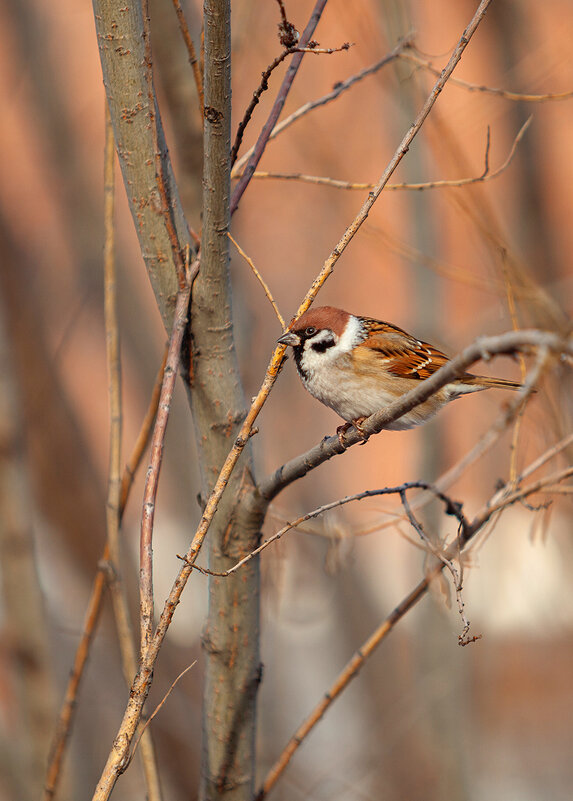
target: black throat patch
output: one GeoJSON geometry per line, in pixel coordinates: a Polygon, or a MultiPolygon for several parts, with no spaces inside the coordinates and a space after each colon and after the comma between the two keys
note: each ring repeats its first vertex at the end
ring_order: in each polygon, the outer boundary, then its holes
{"type": "Polygon", "coordinates": [[[301,363],[303,352],[303,345],[293,346],[293,354],[295,363],[300,376],[308,380],[309,376],[308,372],[303,368],[301,363]]]}

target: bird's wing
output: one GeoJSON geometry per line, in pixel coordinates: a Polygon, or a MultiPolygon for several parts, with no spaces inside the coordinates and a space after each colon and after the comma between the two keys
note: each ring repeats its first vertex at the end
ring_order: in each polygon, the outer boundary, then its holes
{"type": "Polygon", "coordinates": [[[361,361],[375,356],[378,366],[383,366],[386,371],[398,377],[422,380],[430,376],[449,360],[447,356],[431,345],[423,341],[416,339],[400,328],[389,323],[368,318],[360,318],[368,335],[358,348],[363,352],[357,355],[361,361]]]}

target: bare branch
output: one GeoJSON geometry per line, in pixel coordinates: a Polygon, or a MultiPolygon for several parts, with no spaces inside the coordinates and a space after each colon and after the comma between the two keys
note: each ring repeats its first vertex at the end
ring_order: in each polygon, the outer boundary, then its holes
{"type": "MultiPolygon", "coordinates": [[[[419,183],[404,183],[392,184],[388,183],[385,187],[385,191],[410,190],[420,191],[445,188],[456,188],[486,182],[496,178],[508,168],[515,154],[518,145],[530,124],[533,117],[529,117],[523,125],[515,138],[508,156],[501,166],[494,171],[490,173],[488,160],[489,148],[489,129],[485,157],[485,167],[481,175],[473,177],[448,180],[442,180],[419,183]]],[[[353,190],[364,190],[374,188],[376,184],[344,181],[328,177],[308,175],[300,173],[284,173],[257,171],[253,174],[253,178],[287,180],[329,186],[336,189],[353,190]]]]}
{"type": "MultiPolygon", "coordinates": [[[[367,77],[377,72],[383,67],[395,60],[400,52],[411,43],[411,33],[405,37],[401,38],[393,49],[385,57],[342,82],[337,83],[331,92],[316,100],[306,103],[275,126],[268,137],[269,141],[277,136],[298,120],[313,110],[329,103],[336,99],[355,84],[367,77]]],[[[254,146],[244,154],[235,164],[231,174],[233,178],[240,177],[244,167],[253,154],[254,146]]]]}
{"type": "MultiPolygon", "coordinates": [[[[235,212],[242,196],[247,187],[264,151],[268,140],[281,112],[299,67],[305,54],[300,52],[295,54],[288,69],[268,119],[263,128],[243,174],[236,186],[231,197],[230,211],[231,215],[235,212]]],[[[300,46],[305,47],[311,39],[326,4],[326,0],[317,0],[308,23],[300,39],[300,46]]]]}
{"type": "MultiPolygon", "coordinates": [[[[256,801],[262,801],[279,779],[297,750],[334,702],[352,681],[381,642],[385,639],[395,626],[416,604],[425,594],[433,580],[445,567],[444,561],[436,560],[432,566],[427,570],[426,575],[418,584],[377,628],[369,638],[355,653],[309,716],[296,731],[267,775],[256,797],[256,801]]],[[[481,529],[495,512],[539,491],[545,486],[550,486],[555,481],[560,482],[573,475],[573,466],[561,472],[545,478],[508,496],[496,506],[492,508],[486,507],[468,526],[463,528],[459,536],[445,552],[446,559],[454,558],[481,529]]],[[[459,640],[460,645],[469,644],[474,638],[467,640],[459,640]]]]}
{"type": "MultiPolygon", "coordinates": [[[[453,78],[451,83],[472,92],[479,92],[496,95],[512,101],[533,103],[565,100],[573,97],[573,90],[560,93],[532,94],[517,93],[502,89],[475,84],[466,81],[458,78],[453,78]]],[[[414,64],[426,70],[434,75],[440,75],[440,71],[434,67],[430,61],[410,53],[401,52],[398,57],[404,60],[414,64]]]]}
{"type": "Polygon", "coordinates": [[[346,42],[338,47],[332,48],[323,48],[316,46],[312,46],[310,45],[305,47],[299,46],[295,48],[295,52],[305,53],[309,53],[317,55],[328,55],[348,50],[352,47],[352,43],[346,42]]]}
{"type": "Polygon", "coordinates": [[[268,88],[268,82],[272,73],[288,56],[297,51],[293,46],[286,49],[274,59],[262,74],[262,78],[258,87],[254,92],[251,100],[244,113],[243,118],[239,124],[233,146],[231,150],[231,166],[235,163],[243,138],[244,132],[251,118],[255,108],[258,104],[261,96],[268,88]]]}
{"type": "Polygon", "coordinates": [[[122,478],[121,491],[121,513],[123,514],[136,473],[140,465],[149,442],[159,403],[164,372],[167,360],[168,350],[168,344],[165,348],[161,364],[157,374],[146,413],[129,459],[125,466],[122,478]]]}
{"type": "Polygon", "coordinates": [[[144,491],[140,538],[140,591],[141,659],[148,649],[151,641],[153,626],[153,582],[152,541],[156,497],[163,454],[163,448],[173,392],[179,366],[182,341],[188,315],[189,301],[192,282],[198,270],[199,263],[197,259],[192,266],[185,265],[186,276],[186,285],[179,293],[176,305],[173,329],[169,344],[166,366],[164,371],[159,406],[151,443],[151,453],[144,491]]]}
{"type": "MultiPolygon", "coordinates": [[[[44,788],[43,801],[49,801],[54,795],[73,720],[80,683],[86,666],[102,603],[107,574],[106,566],[109,562],[109,545],[107,541],[94,578],[85,616],[81,636],[77,646],[61,707],[58,716],[53,741],[51,746],[44,788]]],[[[163,373],[167,355],[166,351],[157,377],[148,409],[131,455],[124,470],[121,487],[120,513],[122,517],[125,509],[134,478],[148,444],[151,431],[158,405],[163,373]]]]}
{"type": "Polygon", "coordinates": [[[151,722],[162,708],[180,679],[196,665],[197,660],[195,660],[183,670],[178,675],[172,683],[162,699],[145,722],[137,738],[134,743],[130,759],[132,759],[144,734],[147,730],[151,722]]]}
{"type": "Polygon", "coordinates": [[[181,0],[172,0],[177,16],[180,28],[188,53],[189,61],[192,68],[198,96],[201,118],[203,117],[204,102],[204,98],[201,68],[197,57],[195,48],[180,1],[181,0]]]}
{"type": "MultiPolygon", "coordinates": [[[[462,506],[451,499],[434,486],[425,482],[418,481],[416,482],[408,482],[396,487],[368,490],[353,494],[321,506],[299,517],[294,522],[289,522],[273,535],[266,540],[257,548],[248,554],[228,570],[221,572],[215,572],[194,564],[192,568],[204,574],[220,577],[227,577],[234,573],[273,543],[279,540],[285,533],[298,527],[307,521],[315,518],[333,509],[338,508],[351,502],[359,501],[368,498],[396,494],[400,494],[403,504],[406,491],[413,489],[422,489],[426,490],[444,503],[446,514],[450,514],[456,517],[462,527],[469,525],[462,512],[462,506]]],[[[427,546],[434,555],[434,546],[428,542],[427,546]]],[[[178,556],[181,560],[186,561],[184,557],[178,556]]],[[[417,531],[417,520],[414,526],[417,531]]]]}
{"type": "Polygon", "coordinates": [[[255,276],[262,286],[264,291],[274,310],[278,320],[283,330],[287,327],[269,288],[262,276],[252,261],[229,232],[227,234],[234,245],[240,254],[250,266],[255,276]]]}

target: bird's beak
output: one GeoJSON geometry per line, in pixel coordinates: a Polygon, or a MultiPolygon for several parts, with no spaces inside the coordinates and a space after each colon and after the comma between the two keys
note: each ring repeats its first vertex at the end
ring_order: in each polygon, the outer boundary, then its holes
{"type": "Polygon", "coordinates": [[[289,346],[297,346],[301,344],[300,337],[296,334],[290,331],[288,331],[278,338],[277,342],[289,346]]]}

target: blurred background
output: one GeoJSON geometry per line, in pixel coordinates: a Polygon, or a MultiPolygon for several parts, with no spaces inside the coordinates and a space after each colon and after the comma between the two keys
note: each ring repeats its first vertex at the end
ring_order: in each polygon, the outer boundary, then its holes
{"type": "MultiPolygon", "coordinates": [[[[39,799],[47,754],[105,536],[105,501],[109,430],[102,280],[104,96],[91,4],[1,0],[0,84],[2,97],[0,209],[1,502],[0,801],[39,799]]],[[[570,798],[573,689],[571,501],[564,492],[547,508],[514,507],[472,548],[465,564],[465,603],[478,643],[459,648],[461,623],[447,578],[394,631],[297,754],[271,796],[277,800],[562,799],[570,798]]],[[[506,161],[518,132],[531,114],[531,123],[506,170],[490,181],[463,187],[384,192],[319,296],[319,301],[391,321],[454,354],[477,337],[526,326],[567,332],[573,299],[573,137],[573,99],[538,98],[573,90],[573,5],[565,0],[495,0],[454,75],[472,84],[538,96],[527,100],[449,83],[392,181],[414,183],[481,176],[489,128],[491,173],[506,161]]],[[[423,575],[424,558],[393,499],[354,504],[282,539],[263,555],[263,683],[260,696],[260,779],[357,648],[423,575]]],[[[384,57],[400,37],[413,32],[417,61],[397,59],[331,103],[307,115],[269,145],[259,169],[374,184],[435,82],[423,60],[441,70],[478,4],[467,0],[331,0],[314,35],[324,48],[354,43],[348,52],[305,57],[282,116],[384,57]]],[[[416,480],[434,481],[456,465],[494,425],[508,400],[505,393],[491,392],[462,399],[421,430],[382,433],[289,488],[274,502],[263,532],[269,536],[288,519],[349,493],[416,480]]],[[[285,319],[289,318],[368,192],[303,182],[261,178],[253,180],[233,220],[233,234],[266,279],[285,319]]],[[[180,671],[197,659],[152,723],[166,800],[197,797],[201,718],[201,633],[206,606],[206,578],[196,574],[190,582],[159,661],[148,709],[154,709],[180,671]]],[[[143,417],[167,339],[146,276],[118,172],[117,232],[124,404],[124,454],[127,459],[143,417]]],[[[60,799],[90,799],[127,701],[110,609],[106,600],[81,691],[60,799]]],[[[200,230],[201,122],[193,78],[171,3],[151,0],[151,19],[157,88],[168,140],[190,226],[200,230]]],[[[448,490],[472,516],[510,475],[512,457],[518,472],[571,431],[571,370],[558,364],[545,377],[516,434],[508,429],[480,459],[457,471],[448,490]]],[[[199,517],[198,478],[191,420],[181,386],[169,426],[155,530],[156,592],[160,609],[199,517]]],[[[290,361],[261,415],[254,445],[259,478],[333,433],[340,420],[304,392],[290,361]]],[[[256,393],[281,328],[249,267],[231,246],[235,328],[247,399],[256,393]]],[[[233,5],[233,95],[235,128],[267,66],[278,53],[278,4],[238,0],[233,5]]],[[[142,471],[136,481],[123,524],[128,579],[135,606],[142,471]]],[[[286,68],[277,69],[245,135],[243,152],[254,143],[286,68]]],[[[144,797],[140,772],[133,766],[121,779],[115,795],[127,801],[144,797]]],[[[425,509],[425,526],[437,538],[455,533],[436,507],[425,509]]],[[[288,0],[287,16],[302,31],[313,7],[307,0],[288,0]]],[[[519,379],[520,363],[498,360],[479,371],[519,379]]],[[[190,0],[183,4],[196,45],[200,43],[201,7],[190,0]]],[[[565,450],[548,464],[547,473],[563,466],[571,453],[565,450]]]]}

